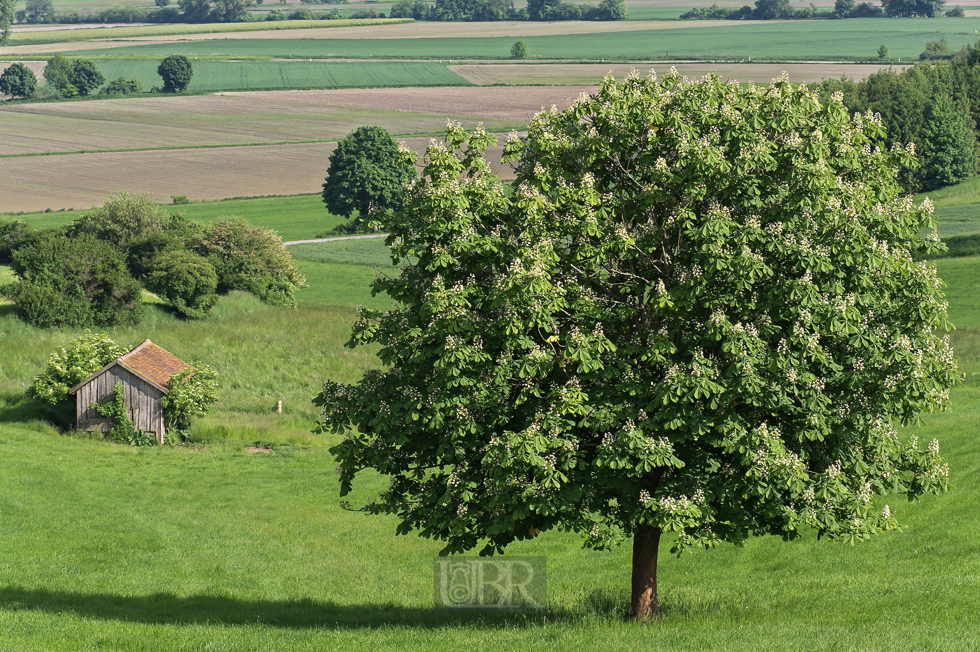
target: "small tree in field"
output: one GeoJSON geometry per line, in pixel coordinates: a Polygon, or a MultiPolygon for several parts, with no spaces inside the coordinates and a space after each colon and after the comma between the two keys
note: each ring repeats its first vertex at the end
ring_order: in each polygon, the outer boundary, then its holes
{"type": "Polygon", "coordinates": [[[157,70],[164,82],[163,91],[169,93],[175,93],[182,92],[186,90],[192,78],[193,72],[192,65],[188,57],[181,55],[171,55],[162,60],[157,70]]]}
{"type": "Polygon", "coordinates": [[[31,97],[35,92],[37,84],[37,79],[34,72],[21,63],[14,63],[6,68],[0,75],[0,92],[16,97],[20,97],[24,98],[31,97]]]}
{"type": "Polygon", "coordinates": [[[878,58],[883,60],[887,58],[889,53],[889,49],[887,44],[880,44],[878,51],[878,58]]]}
{"type": "Polygon", "coordinates": [[[376,126],[361,126],[343,139],[329,157],[329,166],[323,188],[322,196],[327,209],[332,213],[350,218],[355,212],[359,213],[359,220],[365,219],[371,209],[386,210],[398,206],[403,196],[404,185],[415,176],[414,168],[402,166],[398,145],[384,128],[376,126]]]}
{"type": "Polygon", "coordinates": [[[518,59],[526,59],[528,55],[528,48],[526,42],[522,40],[518,40],[518,41],[514,43],[511,49],[511,58],[518,59]]]}
{"type": "Polygon", "coordinates": [[[579,532],[589,548],[606,549],[633,539],[632,614],[642,620],[658,612],[656,573],[661,536],[667,532],[674,552],[772,533],[791,540],[810,530],[832,539],[855,542],[898,526],[892,513],[874,498],[896,491],[910,498],[947,489],[947,470],[935,441],[922,451],[914,437],[903,441],[895,427],[946,405],[955,374],[942,287],[934,268],[917,259],[939,246],[919,233],[934,222],[930,206],[901,195],[894,170],[914,162],[910,151],[878,146],[885,133],[876,115],[850,116],[839,93],[825,106],[810,89],[777,79],[768,89],[721,82],[716,76],[690,82],[673,72],[664,78],[607,79],[595,96],[583,96],[566,110],[540,113],[531,121],[526,142],[513,135],[506,151],[521,158],[513,195],[491,172],[482,152],[497,139],[481,129],[467,135],[457,124],[426,152],[427,168],[389,224],[393,261],[403,263],[397,274],[373,282],[396,302],[392,311],[362,311],[349,346],[374,345],[384,366],[351,385],[328,382],[316,402],[323,407],[318,429],[346,433],[335,448],[345,495],[361,470],[376,469],[391,484],[367,510],[397,516],[399,535],[413,531],[445,542],[444,555],[480,547],[486,555],[554,528],[579,532]]]}

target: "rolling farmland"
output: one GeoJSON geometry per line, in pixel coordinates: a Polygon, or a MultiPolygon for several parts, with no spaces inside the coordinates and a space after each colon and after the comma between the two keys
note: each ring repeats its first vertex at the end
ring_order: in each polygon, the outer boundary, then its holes
{"type": "MultiPolygon", "coordinates": [[[[937,18],[928,20],[851,19],[844,21],[771,21],[765,24],[756,23],[711,25],[701,21],[681,22],[684,28],[625,31],[612,36],[601,32],[525,37],[532,59],[615,59],[624,60],[673,59],[706,59],[867,60],[876,58],[879,43],[888,43],[892,60],[917,58],[926,41],[946,38],[952,51],[974,44],[978,37],[973,31],[980,28],[980,18],[937,18]]],[[[445,38],[248,39],[228,38],[170,43],[123,44],[100,53],[121,57],[134,56],[160,57],[178,52],[192,56],[222,56],[358,58],[463,59],[508,58],[514,36],[458,38],[447,30],[445,38]]]]}

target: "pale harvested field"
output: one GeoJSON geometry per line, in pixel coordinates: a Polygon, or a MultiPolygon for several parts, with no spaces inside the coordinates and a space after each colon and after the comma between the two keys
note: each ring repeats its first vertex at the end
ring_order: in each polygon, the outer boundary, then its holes
{"type": "Polygon", "coordinates": [[[518,120],[527,120],[542,108],[549,108],[553,104],[563,109],[582,92],[595,91],[595,85],[588,86],[528,87],[503,87],[490,89],[474,87],[400,88],[376,89],[343,89],[298,91],[254,91],[221,93],[222,96],[260,99],[265,98],[287,100],[320,102],[330,105],[397,111],[407,111],[439,115],[518,120]]]}
{"type": "Polygon", "coordinates": [[[22,104],[0,108],[0,156],[38,153],[253,144],[338,140],[361,124],[377,124],[398,135],[442,133],[447,117],[459,118],[469,129],[481,120],[489,130],[506,130],[522,127],[535,112],[555,104],[563,108],[583,91],[592,91],[594,87],[560,86],[556,87],[498,88],[461,87],[244,92],[192,96],[102,100],[85,102],[22,104]]]}
{"type": "MultiPolygon", "coordinates": [[[[875,64],[814,63],[748,64],[726,63],[680,63],[654,62],[643,64],[483,64],[449,66],[450,70],[472,83],[480,85],[509,84],[532,84],[577,85],[598,84],[607,73],[619,78],[625,77],[633,68],[645,76],[652,69],[661,75],[674,67],[682,74],[693,77],[699,77],[713,72],[724,78],[744,82],[768,83],[785,71],[794,83],[817,82],[827,78],[837,78],[843,75],[859,81],[883,67],[875,64]]],[[[899,64],[891,67],[901,70],[908,66],[899,64]]]]}
{"type": "Polygon", "coordinates": [[[522,127],[533,112],[577,95],[580,89],[535,89],[529,94],[513,88],[491,93],[485,89],[466,87],[459,88],[379,89],[229,93],[196,96],[119,99],[83,102],[22,104],[0,108],[0,156],[34,153],[89,152],[103,150],[136,149],[339,140],[362,124],[380,125],[397,135],[442,133],[448,116],[463,118],[464,125],[471,129],[481,120],[489,130],[504,131],[522,127]]]}
{"type": "MultiPolygon", "coordinates": [[[[283,195],[320,192],[329,156],[336,143],[309,144],[184,150],[79,154],[0,159],[0,213],[65,208],[88,208],[101,203],[106,195],[124,191],[153,194],[160,202],[168,201],[171,195],[184,194],[193,200],[211,200],[240,196],[283,195]]],[[[499,173],[509,177],[510,167],[499,164],[502,146],[493,149],[489,155],[499,173]]],[[[429,138],[405,139],[417,151],[424,150],[429,138]]]]}

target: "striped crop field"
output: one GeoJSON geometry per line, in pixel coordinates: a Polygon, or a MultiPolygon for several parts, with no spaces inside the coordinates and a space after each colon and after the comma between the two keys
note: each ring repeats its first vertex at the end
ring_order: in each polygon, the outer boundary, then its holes
{"type": "MultiPolygon", "coordinates": [[[[932,19],[870,19],[786,21],[699,25],[697,20],[686,24],[690,27],[620,32],[614,35],[601,32],[524,37],[532,59],[620,60],[695,59],[758,60],[763,59],[798,60],[876,60],[879,44],[887,43],[891,57],[886,63],[917,59],[927,41],[946,38],[952,51],[971,45],[980,38],[974,30],[980,30],[980,18],[936,18],[932,19]]],[[[99,50],[100,55],[161,57],[175,52],[193,56],[299,58],[399,58],[444,60],[508,58],[514,36],[456,38],[234,39],[198,40],[175,43],[144,43],[99,50]]]]}
{"type": "MultiPolygon", "coordinates": [[[[188,90],[194,92],[221,90],[303,89],[382,87],[470,85],[468,81],[450,71],[443,65],[433,62],[370,61],[362,62],[326,62],[315,60],[311,61],[195,61],[193,76],[188,90]]],[[[162,85],[162,81],[156,71],[160,62],[152,60],[102,60],[97,63],[108,81],[121,76],[140,80],[145,88],[162,85]]]]}

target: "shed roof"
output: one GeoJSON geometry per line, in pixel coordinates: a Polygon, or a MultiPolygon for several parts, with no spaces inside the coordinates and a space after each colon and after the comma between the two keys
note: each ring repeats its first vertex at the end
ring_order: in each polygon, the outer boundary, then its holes
{"type": "Polygon", "coordinates": [[[140,377],[165,393],[169,392],[169,382],[171,376],[185,369],[193,369],[193,366],[181,360],[171,353],[147,339],[131,351],[113,361],[72,388],[69,393],[73,394],[92,379],[112,367],[118,365],[140,377]]]}

